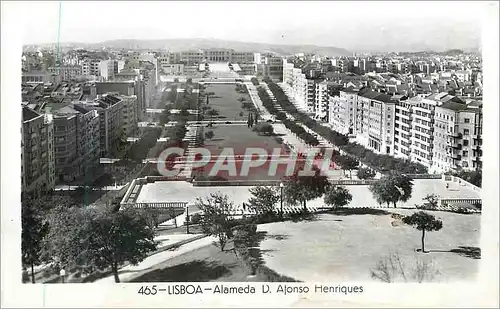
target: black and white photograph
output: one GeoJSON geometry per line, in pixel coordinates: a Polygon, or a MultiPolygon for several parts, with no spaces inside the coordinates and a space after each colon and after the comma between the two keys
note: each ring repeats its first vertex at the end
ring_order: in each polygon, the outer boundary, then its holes
{"type": "MultiPolygon", "coordinates": [[[[85,306],[62,291],[114,291],[119,287],[130,300],[110,300],[112,292],[98,301],[88,293],[92,306],[146,306],[152,302],[165,307],[222,306],[246,307],[268,305],[281,307],[338,306],[498,306],[498,2],[411,1],[407,2],[268,1],[2,1],[2,274],[7,267],[13,289],[37,289],[30,306],[85,306]],[[179,295],[190,297],[190,304],[170,300],[179,295]],[[415,294],[405,301],[400,293],[410,293],[416,285],[415,294]],[[447,292],[440,297],[435,284],[447,292]],[[371,296],[384,297],[370,303],[371,296]]],[[[28,292],[12,292],[6,307],[30,301],[28,292]]]]}

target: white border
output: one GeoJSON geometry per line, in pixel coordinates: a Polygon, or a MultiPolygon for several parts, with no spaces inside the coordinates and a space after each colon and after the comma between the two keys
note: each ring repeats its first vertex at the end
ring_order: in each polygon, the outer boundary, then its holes
{"type": "MultiPolygon", "coordinates": [[[[488,3],[485,9],[483,32],[484,78],[484,175],[483,188],[484,210],[482,217],[481,247],[483,252],[478,282],[467,284],[420,284],[364,284],[365,292],[359,296],[341,297],[324,297],[320,295],[310,295],[309,299],[295,296],[284,297],[252,295],[216,297],[206,296],[171,297],[147,297],[136,295],[138,284],[124,284],[102,287],[97,284],[83,285],[79,284],[63,285],[39,285],[21,284],[20,231],[20,135],[21,111],[19,107],[20,99],[20,61],[22,29],[19,18],[25,7],[13,2],[2,2],[1,67],[2,72],[1,95],[1,168],[2,235],[1,249],[2,307],[92,307],[96,306],[123,307],[150,307],[239,306],[268,307],[279,306],[356,307],[375,306],[379,307],[400,306],[447,306],[456,307],[498,306],[498,171],[498,148],[499,144],[498,125],[498,107],[499,103],[498,88],[498,27],[498,3],[488,3]]],[[[452,2],[448,2],[451,10],[447,13],[453,14],[452,2]]],[[[332,12],[332,16],[339,13],[332,12]]]]}

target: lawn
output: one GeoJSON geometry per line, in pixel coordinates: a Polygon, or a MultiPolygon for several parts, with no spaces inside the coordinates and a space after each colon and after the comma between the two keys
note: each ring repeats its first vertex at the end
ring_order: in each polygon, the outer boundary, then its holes
{"type": "MultiPolygon", "coordinates": [[[[411,272],[417,261],[426,261],[432,265],[428,273],[434,275],[433,282],[452,282],[473,280],[477,273],[479,261],[473,254],[468,254],[464,247],[479,247],[480,227],[480,215],[468,215],[445,212],[432,212],[443,221],[443,230],[426,233],[426,249],[431,253],[421,253],[414,250],[420,247],[421,232],[409,226],[396,223],[393,227],[391,215],[381,210],[372,210],[370,214],[322,214],[312,221],[271,223],[260,225],[258,230],[268,233],[260,245],[266,266],[279,273],[303,281],[373,281],[370,270],[381,260],[390,253],[398,253],[407,272],[411,272]]],[[[402,214],[409,214],[415,211],[398,209],[393,211],[402,214]]]]}
{"type": "Polygon", "coordinates": [[[230,147],[234,149],[235,153],[244,154],[247,148],[254,147],[264,148],[271,152],[275,148],[282,148],[282,145],[277,142],[275,137],[271,136],[263,136],[258,134],[250,129],[245,125],[228,125],[224,124],[220,125],[214,124],[212,128],[204,127],[204,132],[213,131],[214,135],[213,139],[205,139],[205,148],[209,149],[213,155],[219,154],[226,147],[230,147]]]}
{"type": "MultiPolygon", "coordinates": [[[[205,93],[214,92],[216,95],[209,97],[209,106],[218,111],[220,114],[222,120],[247,120],[249,112],[243,108],[242,109],[242,104],[238,99],[243,97],[252,107],[254,112],[255,110],[249,94],[245,93],[238,93],[235,89],[235,84],[207,84],[206,86],[205,93]],[[243,113],[242,117],[239,113],[243,113]]],[[[202,102],[202,107],[207,102],[202,102]]]]}
{"type": "Polygon", "coordinates": [[[136,276],[129,282],[219,282],[223,281],[227,282],[264,281],[258,277],[247,277],[250,273],[248,269],[240,259],[238,259],[233,250],[225,250],[223,253],[219,248],[214,245],[209,245],[172,258],[155,266],[153,270],[148,270],[136,276]]]}
{"type": "MultiPolygon", "coordinates": [[[[208,149],[214,159],[226,148],[232,148],[234,152],[235,156],[244,155],[247,149],[253,147],[266,149],[270,156],[275,148],[281,149],[281,153],[286,154],[284,146],[277,141],[277,136],[266,136],[260,135],[250,129],[245,125],[215,125],[211,128],[204,128],[204,132],[211,130],[215,133],[213,139],[205,139],[204,148],[208,149]]],[[[248,176],[243,176],[239,177],[231,176],[226,171],[222,171],[217,175],[226,179],[243,180],[260,180],[281,179],[282,176],[285,175],[286,165],[279,165],[275,176],[269,176],[269,161],[259,167],[254,167],[250,169],[248,176]]],[[[209,162],[203,172],[206,177],[211,168],[214,164],[209,162]]],[[[242,161],[236,163],[236,168],[238,175],[241,170],[242,161]]]]}
{"type": "Polygon", "coordinates": [[[180,92],[177,90],[189,88],[196,89],[198,88],[198,84],[194,83],[189,85],[184,82],[171,82],[166,85],[165,89],[162,94],[161,104],[167,104],[171,105],[174,109],[180,109],[185,106],[185,102],[187,104],[189,109],[197,109],[198,99],[198,93],[194,91],[189,95],[185,95],[185,92],[180,92]]]}

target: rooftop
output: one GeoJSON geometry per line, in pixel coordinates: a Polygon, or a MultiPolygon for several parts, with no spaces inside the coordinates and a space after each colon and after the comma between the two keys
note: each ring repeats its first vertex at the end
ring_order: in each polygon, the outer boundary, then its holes
{"type": "Polygon", "coordinates": [[[443,103],[440,107],[443,108],[455,111],[462,111],[467,109],[467,105],[462,103],[458,103],[450,101],[450,102],[443,103]]]}
{"type": "Polygon", "coordinates": [[[23,120],[24,121],[28,121],[40,116],[41,114],[25,106],[23,106],[22,114],[23,120]]]}

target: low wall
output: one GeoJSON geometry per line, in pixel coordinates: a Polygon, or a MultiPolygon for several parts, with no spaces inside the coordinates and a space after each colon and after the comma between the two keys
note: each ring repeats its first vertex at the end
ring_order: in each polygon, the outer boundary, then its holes
{"type": "Polygon", "coordinates": [[[442,177],[443,181],[455,183],[459,184],[458,185],[466,187],[481,194],[482,190],[481,188],[474,185],[458,177],[450,175],[442,175],[442,177]]]}

